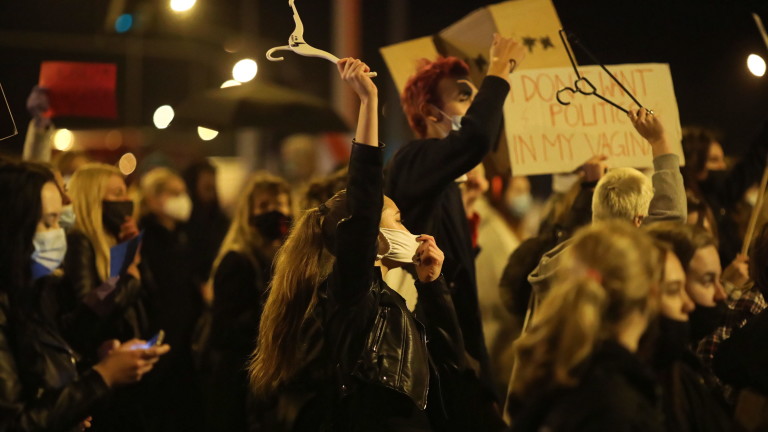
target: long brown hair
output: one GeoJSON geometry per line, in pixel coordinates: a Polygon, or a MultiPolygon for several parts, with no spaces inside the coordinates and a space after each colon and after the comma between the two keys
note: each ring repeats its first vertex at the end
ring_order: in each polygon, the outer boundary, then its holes
{"type": "Polygon", "coordinates": [[[266,396],[294,376],[305,362],[306,335],[307,323],[311,320],[318,301],[318,289],[331,272],[335,259],[332,253],[335,249],[335,232],[338,222],[348,215],[346,191],[342,191],[320,206],[304,211],[294,224],[285,242],[276,254],[274,275],[270,284],[269,293],[261,319],[258,345],[250,360],[249,373],[251,387],[260,396],[266,396]]]}
{"type": "Polygon", "coordinates": [[[557,278],[537,314],[532,329],[515,341],[516,368],[513,374],[510,389],[513,397],[523,400],[532,394],[558,387],[574,386],[578,381],[576,370],[589,357],[600,342],[616,337],[617,325],[629,314],[636,310],[643,311],[654,304],[650,295],[652,287],[660,279],[659,252],[647,235],[623,221],[608,221],[596,223],[579,231],[575,236],[562,267],[558,271],[557,278]]]}

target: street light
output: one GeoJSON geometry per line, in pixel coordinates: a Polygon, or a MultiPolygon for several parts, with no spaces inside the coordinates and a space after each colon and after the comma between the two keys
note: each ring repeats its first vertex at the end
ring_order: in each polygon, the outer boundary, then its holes
{"type": "Polygon", "coordinates": [[[156,109],[153,115],[153,122],[156,128],[161,129],[165,129],[170,124],[174,117],[174,112],[173,108],[169,105],[163,105],[156,109]]]}
{"type": "Polygon", "coordinates": [[[766,71],[766,63],[764,59],[760,56],[756,54],[750,54],[747,59],[747,65],[750,72],[757,77],[763,77],[766,71]]]}
{"type": "Polygon", "coordinates": [[[215,130],[202,127],[198,127],[197,130],[198,134],[201,139],[205,141],[209,141],[215,138],[219,133],[219,132],[215,130]]]}
{"type": "Polygon", "coordinates": [[[258,68],[257,63],[252,59],[247,58],[241,60],[237,62],[233,68],[232,72],[234,80],[244,83],[252,80],[256,76],[258,68]]]}
{"type": "Polygon", "coordinates": [[[170,7],[173,11],[178,12],[185,12],[191,9],[195,4],[197,0],[170,0],[170,7]]]}

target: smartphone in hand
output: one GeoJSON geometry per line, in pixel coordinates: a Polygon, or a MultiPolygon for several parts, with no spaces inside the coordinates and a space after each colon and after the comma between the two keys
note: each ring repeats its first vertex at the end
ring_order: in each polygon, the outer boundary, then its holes
{"type": "Polygon", "coordinates": [[[159,330],[157,334],[156,334],[148,341],[144,344],[135,345],[132,349],[147,349],[162,344],[164,340],[165,334],[164,330],[159,330]]]}

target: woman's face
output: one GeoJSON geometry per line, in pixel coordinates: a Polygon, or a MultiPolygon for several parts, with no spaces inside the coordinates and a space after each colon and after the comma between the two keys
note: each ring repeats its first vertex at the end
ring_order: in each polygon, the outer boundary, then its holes
{"type": "Polygon", "coordinates": [[[665,261],[664,278],[660,287],[660,308],[661,314],[668,318],[678,321],[688,321],[689,314],[695,307],[693,302],[687,293],[685,288],[686,284],[686,276],[683,268],[675,253],[667,252],[665,261]]]}
{"type": "Polygon", "coordinates": [[[59,220],[62,210],[62,196],[60,191],[56,184],[52,182],[46,182],[41,190],[41,196],[42,216],[37,226],[36,232],[43,232],[60,229],[59,220]]]}
{"type": "Polygon", "coordinates": [[[707,171],[719,171],[726,170],[727,166],[725,162],[725,158],[723,149],[720,143],[715,141],[710,144],[708,151],[707,157],[707,161],[705,167],[707,171]]]}
{"type": "Polygon", "coordinates": [[[691,260],[686,278],[686,289],[690,297],[696,305],[700,305],[706,307],[711,307],[715,306],[717,302],[725,300],[726,296],[725,292],[720,282],[721,273],[722,269],[718,252],[715,246],[707,246],[697,250],[691,260]]]}
{"type": "Polygon", "coordinates": [[[103,198],[104,201],[130,201],[130,199],[125,182],[122,176],[117,175],[113,175],[109,177],[103,198]]]}
{"type": "MultiPolygon", "coordinates": [[[[458,79],[449,77],[441,80],[437,88],[442,104],[441,110],[446,114],[450,116],[456,115],[461,116],[465,115],[477,92],[477,88],[467,79],[458,79]]],[[[441,119],[450,125],[450,119],[441,119]]]]}
{"type": "Polygon", "coordinates": [[[252,207],[252,215],[256,216],[274,211],[278,211],[284,215],[288,216],[291,215],[290,202],[290,198],[288,194],[284,193],[275,194],[267,192],[258,193],[253,196],[252,207]]]}
{"type": "Polygon", "coordinates": [[[381,228],[395,229],[409,232],[407,228],[403,225],[400,212],[395,203],[389,198],[385,196],[384,198],[384,202],[380,224],[381,228]]]}

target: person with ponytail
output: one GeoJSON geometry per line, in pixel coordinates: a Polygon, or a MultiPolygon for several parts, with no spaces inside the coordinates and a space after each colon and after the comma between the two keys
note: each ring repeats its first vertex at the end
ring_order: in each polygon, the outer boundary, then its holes
{"type": "Polygon", "coordinates": [[[260,325],[258,343],[249,367],[251,386],[256,395],[274,401],[273,423],[265,430],[316,431],[431,431],[434,417],[442,416],[438,370],[465,369],[463,342],[447,287],[441,274],[443,255],[430,235],[411,235],[400,220],[400,212],[394,202],[383,195],[383,151],[378,142],[377,121],[377,88],[367,75],[370,68],[358,60],[342,59],[338,64],[340,76],[360,96],[361,104],[357,130],[351,153],[347,188],[320,205],[302,213],[276,257],[275,270],[260,325]],[[415,261],[420,300],[433,307],[424,315],[430,319],[423,324],[409,311],[403,298],[383,282],[381,273],[415,261]]]}
{"type": "Polygon", "coordinates": [[[149,337],[147,319],[143,301],[144,291],[142,287],[137,258],[126,267],[126,271],[118,276],[110,273],[111,264],[110,248],[139,234],[133,218],[133,203],[128,195],[124,177],[116,167],[100,163],[89,163],[78,169],[73,175],[68,186],[75,213],[75,226],[67,235],[68,252],[64,264],[66,279],[70,288],[62,302],[63,308],[64,331],[75,347],[90,361],[95,361],[100,342],[109,339],[127,340],[133,338],[149,337]]]}
{"type": "Polygon", "coordinates": [[[660,279],[659,252],[647,235],[626,222],[614,220],[596,223],[577,232],[551,287],[529,329],[514,345],[516,365],[511,378],[507,409],[512,419],[513,431],[551,430],[556,431],[610,430],[655,431],[663,430],[662,416],[658,410],[657,386],[653,375],[636,355],[641,337],[656,313],[657,303],[656,290],[660,279]]]}
{"type": "MultiPolygon", "coordinates": [[[[211,277],[213,288],[209,333],[202,349],[201,372],[203,376],[203,394],[206,411],[206,430],[221,430],[246,431],[249,414],[246,410],[248,398],[246,368],[248,359],[256,340],[267,288],[272,276],[274,256],[288,234],[292,220],[290,187],[285,180],[265,172],[253,174],[247,182],[236,208],[232,222],[214,262],[211,277]]],[[[258,420],[258,413],[251,413],[251,417],[258,420]]]]}

